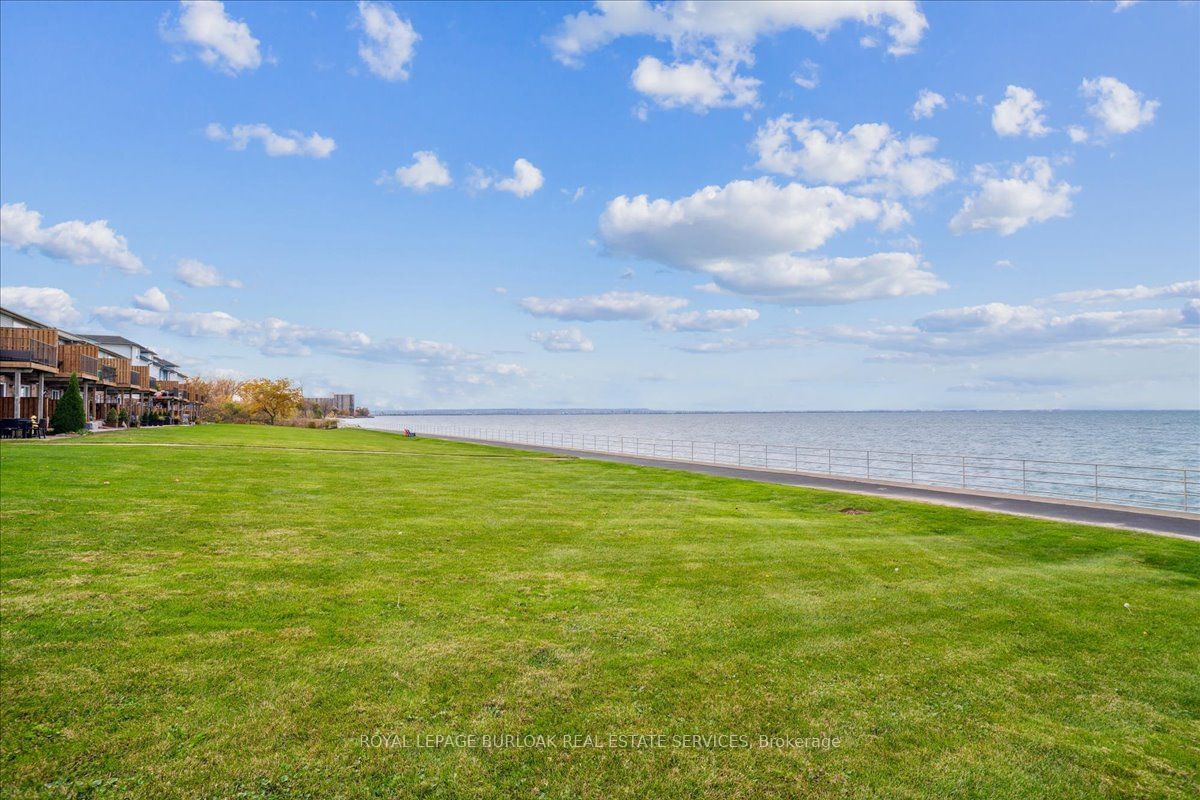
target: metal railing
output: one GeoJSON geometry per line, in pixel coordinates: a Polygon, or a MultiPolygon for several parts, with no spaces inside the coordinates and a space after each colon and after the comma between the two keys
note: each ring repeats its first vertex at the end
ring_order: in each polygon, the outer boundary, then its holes
{"type": "Polygon", "coordinates": [[[42,364],[50,367],[57,368],[57,346],[30,338],[9,337],[0,342],[0,361],[25,362],[42,364]]]}
{"type": "Polygon", "coordinates": [[[734,442],[680,440],[621,435],[515,430],[446,426],[432,426],[416,429],[418,434],[451,436],[486,441],[530,444],[591,452],[636,456],[666,460],[843,477],[1041,497],[1056,498],[1188,512],[1200,512],[1200,469],[995,457],[734,442]]]}
{"type": "Polygon", "coordinates": [[[112,366],[100,365],[98,369],[98,377],[99,381],[107,383],[116,383],[116,368],[112,366]]]}

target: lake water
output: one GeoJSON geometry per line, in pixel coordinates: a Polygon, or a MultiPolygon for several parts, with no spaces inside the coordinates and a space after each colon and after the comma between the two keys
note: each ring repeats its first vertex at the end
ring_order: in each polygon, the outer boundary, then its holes
{"type": "Polygon", "coordinates": [[[422,434],[442,434],[707,463],[797,471],[867,479],[1200,512],[1200,413],[1185,411],[940,411],[936,412],[666,413],[397,415],[352,422],[369,428],[397,431],[407,428],[422,434]]]}
{"type": "Polygon", "coordinates": [[[1134,465],[1200,469],[1200,411],[933,411],[929,412],[681,413],[445,415],[401,415],[359,420],[357,424],[384,430],[427,430],[450,427],[537,433],[638,437],[680,441],[729,442],[840,449],[1134,465]]]}

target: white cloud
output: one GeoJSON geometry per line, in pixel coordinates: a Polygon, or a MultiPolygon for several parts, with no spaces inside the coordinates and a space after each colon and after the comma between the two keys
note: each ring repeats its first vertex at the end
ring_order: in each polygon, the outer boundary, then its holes
{"type": "Polygon", "coordinates": [[[1088,304],[1146,300],[1168,298],[1200,298],[1200,280],[1190,280],[1177,282],[1161,286],[1149,287],[1140,284],[1131,288],[1081,290],[1053,295],[1049,300],[1059,302],[1088,304]]]}
{"type": "Polygon", "coordinates": [[[490,189],[508,192],[522,198],[528,197],[540,189],[544,183],[544,177],[542,172],[530,162],[524,158],[519,158],[513,163],[513,177],[501,178],[484,172],[476,168],[469,179],[469,183],[472,188],[480,191],[490,189]]]}
{"type": "Polygon", "coordinates": [[[519,364],[490,362],[486,356],[465,350],[454,344],[412,337],[374,338],[360,331],[313,327],[276,318],[244,320],[222,311],[196,312],[160,312],[128,307],[101,307],[93,310],[93,317],[118,330],[131,325],[162,330],[179,336],[226,340],[254,348],[268,357],[305,357],[315,353],[385,364],[403,364],[419,368],[429,391],[439,396],[458,395],[502,382],[511,382],[527,376],[529,372],[519,364]]]}
{"type": "Polygon", "coordinates": [[[595,349],[593,342],[585,336],[581,330],[577,328],[562,329],[543,331],[537,331],[530,334],[529,338],[533,341],[542,345],[545,350],[552,352],[591,352],[595,349]]]}
{"type": "Polygon", "coordinates": [[[151,287],[143,293],[133,297],[133,302],[136,308],[159,312],[167,312],[170,308],[170,304],[168,299],[164,293],[157,287],[151,287]]]}
{"type": "Polygon", "coordinates": [[[132,274],[146,271],[140,259],[129,251],[127,240],[110,228],[106,219],[87,222],[72,220],[59,223],[49,227],[42,227],[42,214],[27,208],[24,202],[0,205],[0,241],[20,250],[37,251],[50,258],[68,261],[78,265],[100,264],[113,266],[126,273],[132,274]]]}
{"type": "Polygon", "coordinates": [[[761,301],[793,305],[831,305],[893,297],[931,294],[947,287],[920,257],[911,253],[887,252],[861,257],[825,257],[811,258],[788,254],[778,254],[758,261],[738,263],[728,262],[714,265],[707,270],[720,288],[761,301]]]}
{"type": "Polygon", "coordinates": [[[646,195],[631,197],[622,195],[609,202],[599,222],[602,240],[612,251],[696,271],[712,262],[763,257],[779,253],[811,250],[861,222],[878,220],[883,210],[876,200],[851,196],[832,186],[810,187],[795,183],[779,186],[767,177],[753,181],[737,180],[723,186],[708,186],[678,200],[651,199],[646,195]]]}
{"type": "Polygon", "coordinates": [[[1067,128],[1067,132],[1070,139],[1073,143],[1082,143],[1087,141],[1089,137],[1088,131],[1084,128],[1080,126],[1072,125],[1067,128]]]}
{"type": "Polygon", "coordinates": [[[166,314],[162,323],[163,329],[182,336],[195,337],[224,337],[245,329],[246,324],[226,312],[212,311],[210,312],[178,312],[166,314]]]}
{"type": "Polygon", "coordinates": [[[763,177],[755,181],[735,181],[723,187],[711,186],[678,200],[618,197],[610,202],[600,220],[601,237],[611,252],[650,260],[710,276],[719,288],[765,301],[792,304],[827,304],[933,292],[944,286],[918,257],[907,253],[882,253],[861,258],[807,258],[796,255],[824,245],[830,238],[862,222],[886,219],[891,212],[876,200],[851,196],[831,186],[809,187],[794,183],[780,187],[763,177]]]}
{"type": "Polygon", "coordinates": [[[914,120],[932,117],[938,108],[947,108],[947,102],[944,96],[936,92],[924,88],[920,90],[918,97],[911,110],[911,115],[914,120]]]}
{"type": "Polygon", "coordinates": [[[106,324],[117,328],[127,325],[133,325],[145,327],[160,327],[167,316],[160,312],[130,307],[116,306],[102,306],[93,309],[92,316],[106,324]]]}
{"type": "Polygon", "coordinates": [[[453,181],[446,165],[431,151],[416,151],[414,155],[414,162],[411,166],[397,168],[391,176],[383,176],[376,183],[385,183],[394,182],[418,192],[423,192],[432,187],[443,187],[451,185],[453,181]]]}
{"type": "Polygon", "coordinates": [[[370,71],[377,76],[389,81],[408,80],[410,66],[415,54],[415,45],[421,38],[414,29],[410,21],[400,18],[392,7],[386,3],[362,0],[358,3],[359,21],[365,36],[359,43],[359,55],[370,71]]]}
{"type": "Polygon", "coordinates": [[[659,330],[677,332],[711,332],[728,331],[746,327],[751,322],[758,319],[760,315],[757,310],[746,308],[738,308],[674,313],[666,314],[654,320],[651,325],[659,330]]]}
{"type": "Polygon", "coordinates": [[[1122,134],[1130,132],[1153,121],[1160,104],[1159,100],[1144,100],[1142,95],[1116,78],[1104,76],[1093,79],[1084,79],[1079,90],[1083,96],[1092,100],[1088,107],[1088,113],[1093,116],[1108,134],[1122,134]]]}
{"type": "Polygon", "coordinates": [[[328,158],[337,147],[334,139],[314,133],[305,135],[297,131],[289,131],[286,135],[277,133],[265,124],[240,124],[227,131],[222,125],[214,122],[206,126],[205,135],[210,141],[226,141],[230,150],[244,151],[251,140],[260,140],[266,154],[273,157],[286,156],[300,156],[316,158],[328,158]]]}
{"type": "Polygon", "coordinates": [[[703,112],[710,108],[754,105],[757,101],[758,80],[734,74],[735,65],[725,64],[709,65],[698,60],[667,65],[651,55],[640,60],[631,77],[634,88],[665,108],[685,107],[698,112],[703,112]]]}
{"type": "Polygon", "coordinates": [[[1001,177],[987,167],[976,167],[975,181],[981,188],[976,195],[966,198],[962,207],[950,222],[950,229],[955,233],[993,229],[1006,236],[1034,222],[1044,222],[1053,218],[1069,216],[1073,207],[1071,198],[1079,189],[1062,180],[1054,184],[1053,170],[1047,158],[1031,157],[1022,162],[1012,166],[1007,177],[1001,177]]]}
{"type": "Polygon", "coordinates": [[[66,291],[51,287],[3,286],[0,290],[0,304],[16,312],[50,326],[61,327],[74,324],[80,320],[80,315],[73,305],[73,300],[66,291]]]}
{"type": "Polygon", "coordinates": [[[555,318],[566,321],[650,320],[687,305],[688,301],[682,298],[638,292],[611,291],[598,295],[592,295],[570,298],[543,298],[534,296],[523,298],[519,304],[525,311],[534,316],[555,318]]]}
{"type": "Polygon", "coordinates": [[[818,2],[663,2],[652,4],[639,0],[635,2],[598,2],[593,10],[566,17],[559,29],[547,39],[556,59],[569,66],[579,66],[583,56],[622,36],[649,36],[671,42],[676,52],[711,51],[736,54],[743,59],[750,58],[753,45],[758,37],[796,28],[806,29],[821,39],[845,22],[856,22],[876,28],[885,28],[890,38],[889,52],[896,56],[914,52],[928,24],[915,1],[887,2],[883,0],[845,0],[818,2]]]}
{"type": "Polygon", "coordinates": [[[208,66],[229,75],[235,75],[243,71],[256,69],[263,63],[259,48],[260,42],[253,36],[246,22],[232,20],[225,12],[224,5],[216,0],[181,0],[179,14],[173,26],[163,25],[163,36],[169,41],[186,43],[195,46],[197,57],[208,66]]]}
{"type": "Polygon", "coordinates": [[[1021,136],[1040,137],[1052,131],[1046,124],[1046,117],[1042,112],[1045,104],[1038,99],[1034,90],[1009,84],[1006,89],[1006,98],[994,107],[992,117],[992,125],[997,134],[1004,136],[1021,136]]]}
{"type": "Polygon", "coordinates": [[[1010,260],[1006,259],[1000,259],[995,261],[993,267],[1000,269],[1011,269],[1015,267],[1015,266],[1010,260]]]}
{"type": "Polygon", "coordinates": [[[858,191],[917,196],[928,194],[953,178],[954,172],[948,162],[927,157],[937,145],[936,138],[925,136],[899,137],[884,123],[868,123],[856,125],[843,134],[832,121],[806,119],[795,120],[786,114],[767,121],[757,132],[753,146],[758,155],[757,167],[766,171],[791,176],[801,176],[810,181],[838,184],[855,184],[858,191]]]}
{"type": "Polygon", "coordinates": [[[182,259],[178,263],[174,274],[177,280],[193,288],[204,288],[219,287],[242,288],[243,284],[240,280],[225,278],[217,268],[194,259],[182,259]]]}
{"type": "MultiPolygon", "coordinates": [[[[844,23],[855,22],[886,30],[891,40],[889,50],[894,56],[914,52],[928,24],[914,1],[888,2],[881,0],[841,0],[837,2],[687,2],[674,0],[652,4],[639,0],[632,2],[597,2],[594,9],[566,17],[557,31],[546,39],[558,61],[571,66],[580,66],[583,56],[623,36],[647,36],[670,42],[675,61],[668,65],[650,55],[640,60],[632,78],[635,88],[665,107],[686,107],[699,112],[718,106],[756,105],[759,80],[738,74],[740,67],[754,64],[754,45],[759,37],[796,28],[806,29],[820,39],[844,23]]],[[[814,73],[797,81],[802,86],[817,80],[814,73]]]]}
{"type": "Polygon", "coordinates": [[[1140,2],[1140,0],[1116,0],[1113,10],[1114,13],[1118,13],[1132,7],[1140,2]]]}
{"type": "Polygon", "coordinates": [[[798,335],[823,341],[861,344],[879,350],[937,356],[968,356],[1028,350],[1042,350],[1075,345],[1137,347],[1200,343],[1193,328],[1200,323],[1200,316],[1193,307],[1185,305],[1183,309],[1155,309],[1061,314],[1046,308],[990,303],[984,305],[947,309],[928,314],[907,325],[881,325],[870,329],[842,325],[820,330],[797,331],[798,335]]]}
{"type": "Polygon", "coordinates": [[[820,82],[819,73],[820,73],[819,66],[814,62],[809,59],[805,59],[801,65],[801,70],[793,74],[792,78],[795,83],[802,88],[811,90],[817,88],[820,82]]]}

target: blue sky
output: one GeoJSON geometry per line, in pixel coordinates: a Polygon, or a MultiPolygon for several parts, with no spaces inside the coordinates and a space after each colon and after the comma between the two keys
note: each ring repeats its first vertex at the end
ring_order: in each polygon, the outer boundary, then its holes
{"type": "Polygon", "coordinates": [[[1194,408],[1200,405],[1200,11],[1195,3],[739,4],[94,3],[0,4],[0,186],[4,304],[75,331],[117,331],[175,357],[192,373],[293,376],[310,392],[350,390],[371,407],[617,406],[692,409],[1033,408],[1194,408]]]}

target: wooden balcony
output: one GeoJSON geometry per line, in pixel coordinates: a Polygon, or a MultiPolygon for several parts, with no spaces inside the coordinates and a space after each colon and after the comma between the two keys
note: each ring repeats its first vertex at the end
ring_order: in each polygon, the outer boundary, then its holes
{"type": "Polygon", "coordinates": [[[42,328],[7,328],[0,328],[0,369],[13,369],[32,370],[53,373],[58,371],[58,333],[56,329],[42,328]]]}
{"type": "Polygon", "coordinates": [[[144,390],[149,390],[150,386],[149,366],[130,366],[129,384],[130,388],[144,390]]]}
{"type": "Polygon", "coordinates": [[[187,400],[187,393],[184,386],[180,381],[172,380],[161,380],[157,382],[159,395],[166,398],[187,400]]]}
{"type": "Polygon", "coordinates": [[[100,359],[102,370],[111,375],[111,380],[104,381],[115,388],[129,388],[131,384],[131,364],[129,359],[121,357],[105,357],[100,359]],[[109,370],[104,370],[105,366],[109,370]]]}
{"type": "Polygon", "coordinates": [[[56,377],[67,378],[74,373],[81,379],[95,381],[99,379],[99,364],[98,349],[97,345],[81,344],[60,344],[58,348],[58,368],[56,377]]]}

